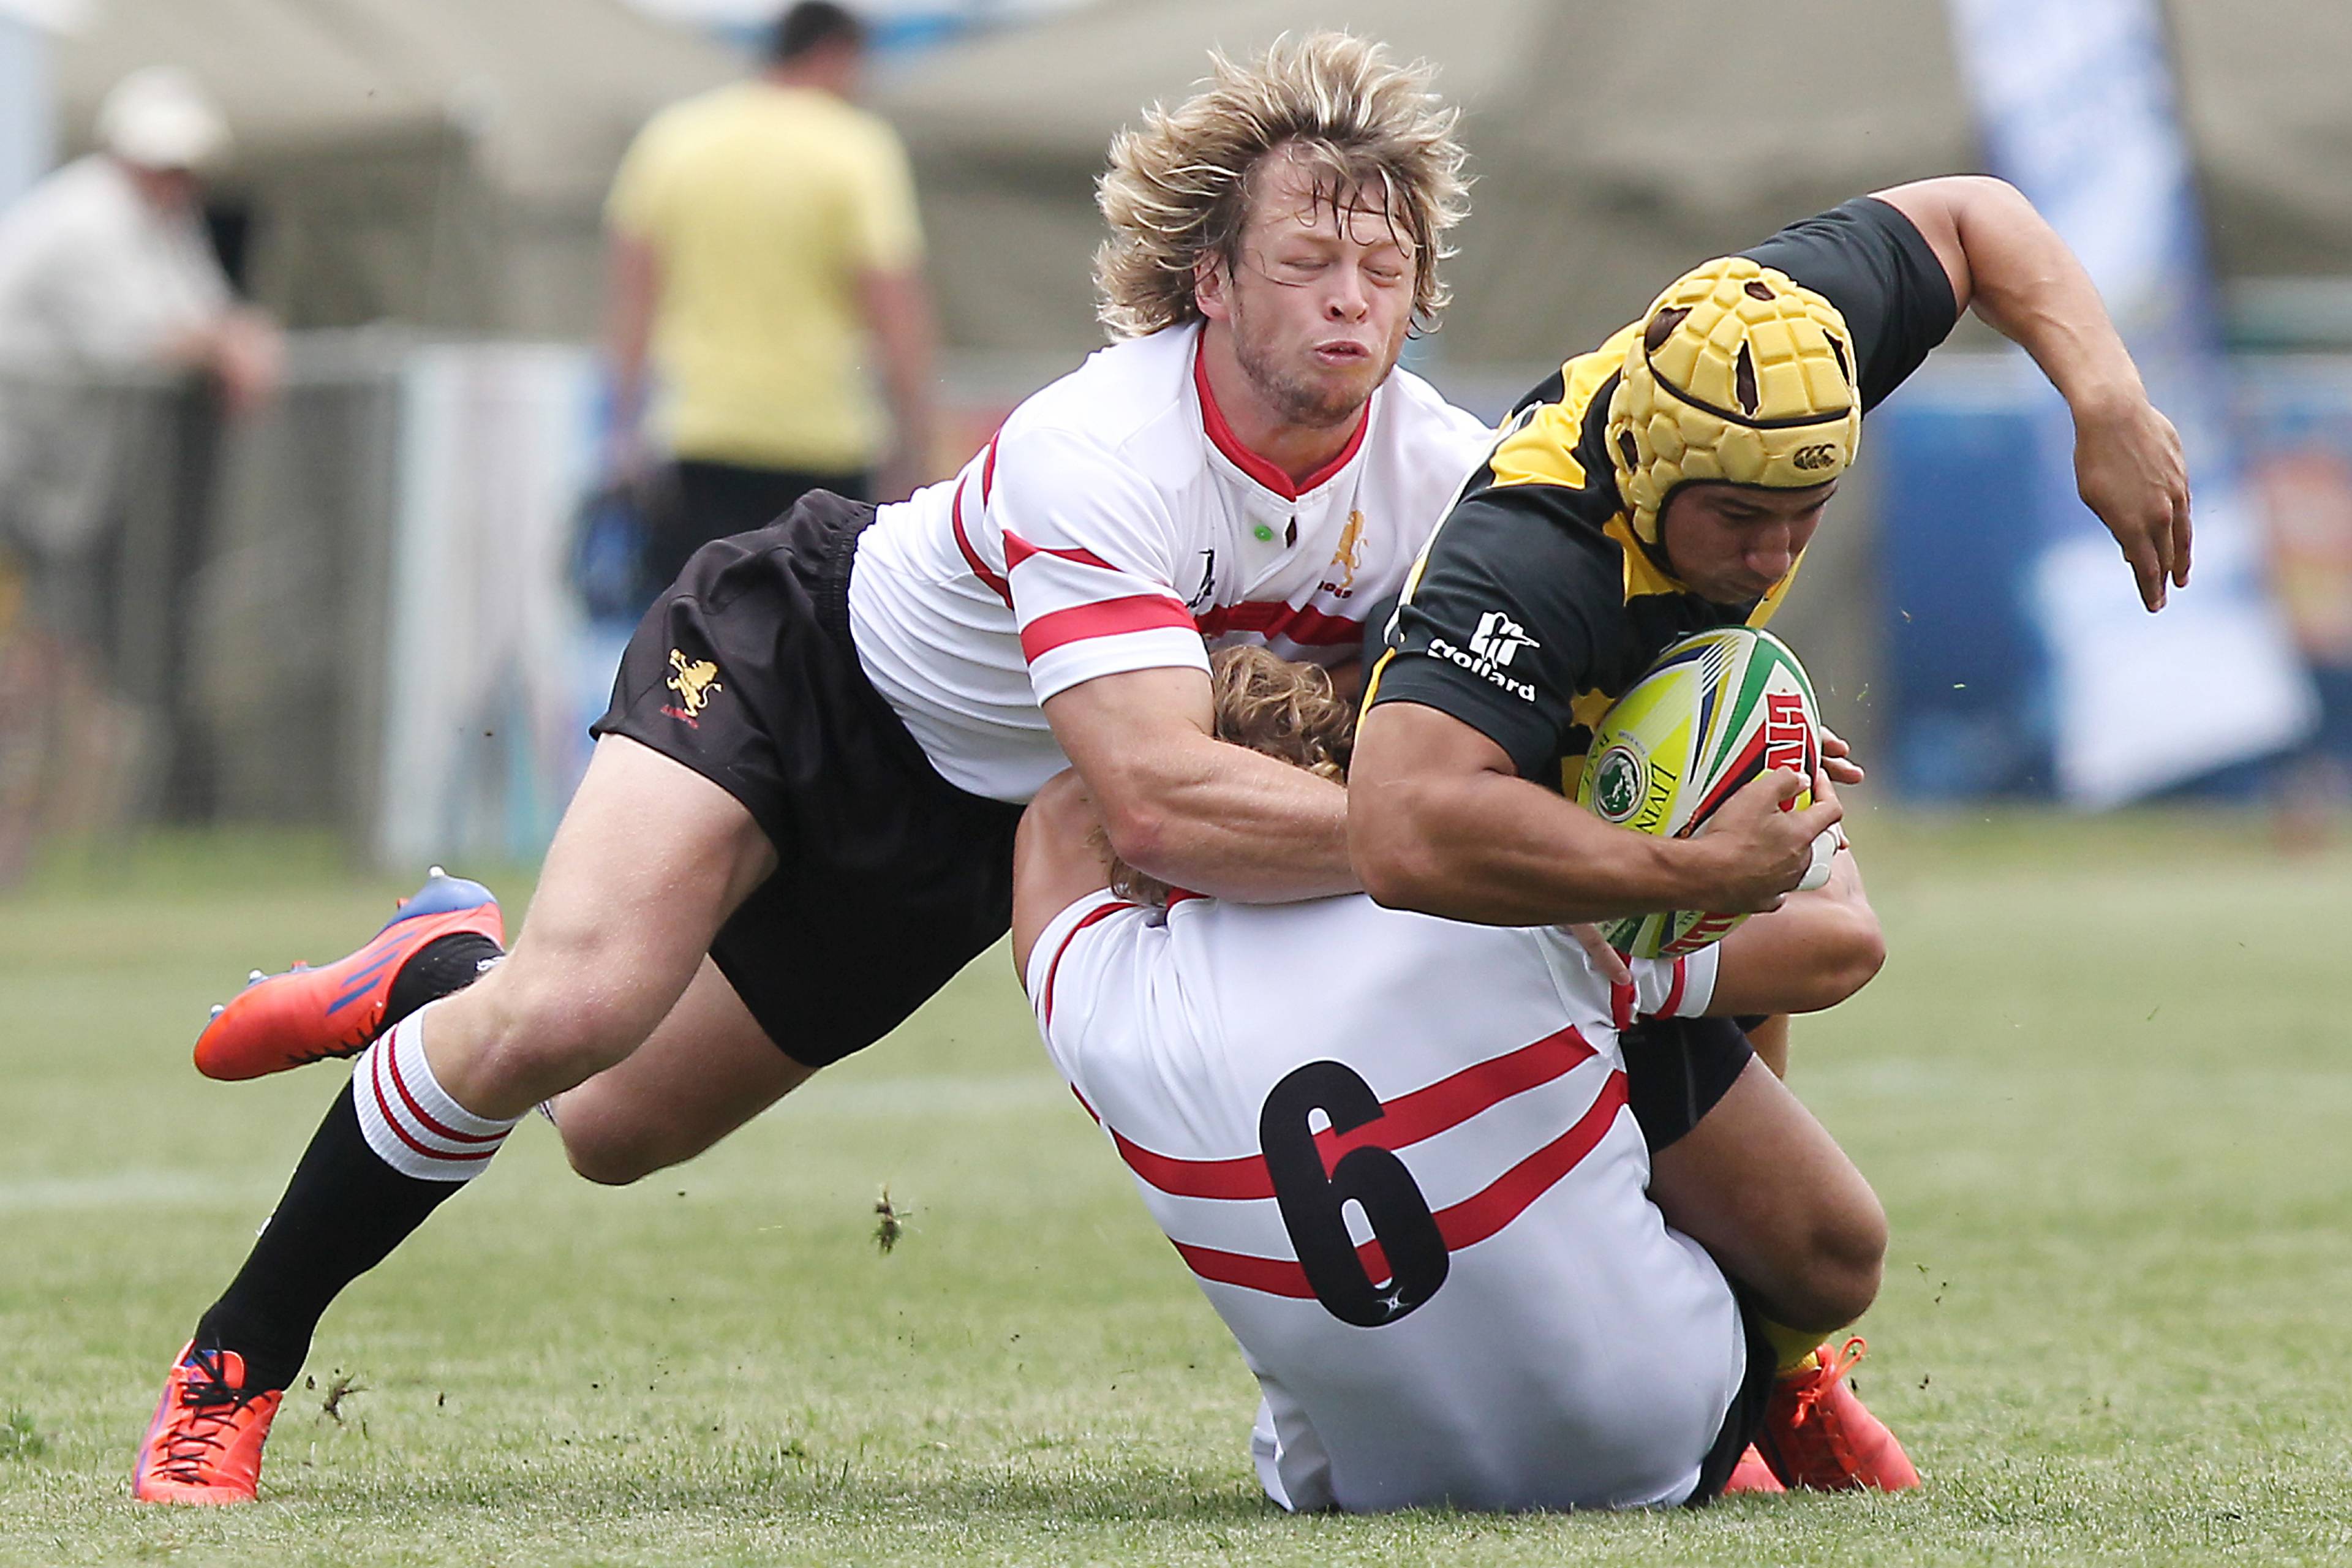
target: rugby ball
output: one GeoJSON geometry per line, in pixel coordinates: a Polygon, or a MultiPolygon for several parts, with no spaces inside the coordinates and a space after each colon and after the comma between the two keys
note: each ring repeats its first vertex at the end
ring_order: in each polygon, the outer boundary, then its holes
{"type": "MultiPolygon", "coordinates": [[[[1794,654],[1772,634],[1738,626],[1699,633],[1673,643],[1598,723],[1576,791],[1576,801],[1610,823],[1661,837],[1689,837],[1737,791],[1773,767],[1790,768],[1807,782],[1785,809],[1807,807],[1820,755],[1818,707],[1809,679],[1794,654]]],[[[1718,941],[1747,917],[1743,914],[1666,910],[1601,924],[1610,945],[1631,956],[1649,958],[1686,954],[1718,941]]],[[[1825,879],[1833,835],[1824,833],[1805,886],[1825,879]]]]}

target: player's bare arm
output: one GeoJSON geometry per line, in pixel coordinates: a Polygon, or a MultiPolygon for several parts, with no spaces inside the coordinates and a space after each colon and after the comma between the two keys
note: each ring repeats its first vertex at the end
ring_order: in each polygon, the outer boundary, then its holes
{"type": "Polygon", "coordinates": [[[1025,974],[1031,951],[1046,926],[1070,904],[1110,884],[1108,838],[1097,831],[1102,822],[1085,784],[1074,769],[1057,775],[1040,790],[1025,810],[1015,839],[1012,952],[1016,974],[1025,974]]]}
{"type": "Polygon", "coordinates": [[[2074,420],[2076,479],[2083,500],[2116,538],[2150,612],[2163,607],[2169,584],[2186,586],[2191,554],[2190,504],[2182,447],[2173,426],[2149,401],[2140,378],[2088,275],[2060,237],[2014,186],[1987,176],[1949,176],[1902,185],[1874,194],[1912,220],[1950,278],[1955,302],[2026,349],[2066,401],[2074,420]]]}
{"type": "Polygon", "coordinates": [[[1528,925],[1599,921],[1662,909],[1772,910],[1797,886],[1810,865],[1811,841],[1843,816],[1832,791],[1801,812],[1781,812],[1801,782],[1785,769],[1769,772],[1727,800],[1706,834],[1687,840],[1661,839],[1607,824],[1572,801],[1519,777],[1502,746],[1467,722],[1415,702],[1395,702],[1374,707],[1362,719],[1348,795],[1349,847],[1365,889],[1383,904],[1489,924],[1528,925]]]}
{"type": "Polygon", "coordinates": [[[1792,894],[1779,910],[1748,920],[1720,943],[1717,975],[1706,1012],[1717,1016],[1817,1012],[1844,1002],[1874,977],[1886,957],[1883,931],[1866,896],[1853,854],[1842,847],[1832,858],[1829,881],[1819,889],[1792,894]]]}
{"type": "Polygon", "coordinates": [[[1347,845],[1348,798],[1343,788],[1268,757],[1214,739],[1211,679],[1200,670],[1171,668],[1106,676],[1079,684],[1048,700],[1043,708],[1068,757],[1088,785],[1111,844],[1129,864],[1160,880],[1208,895],[1249,901],[1283,901],[1358,890],[1347,845]]]}

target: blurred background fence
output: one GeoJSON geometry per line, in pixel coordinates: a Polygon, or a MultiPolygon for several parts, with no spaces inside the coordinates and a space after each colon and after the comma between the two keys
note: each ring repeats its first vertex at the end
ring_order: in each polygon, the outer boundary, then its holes
{"type": "MultiPolygon", "coordinates": [[[[730,47],[751,6],[596,0],[0,0],[0,203],[84,140],[97,97],[128,69],[163,60],[188,66],[223,103],[238,137],[236,170],[211,193],[213,235],[239,285],[292,328],[286,391],[266,413],[226,425],[205,388],[163,376],[0,380],[13,428],[104,428],[99,468],[40,478],[54,506],[81,509],[69,548],[20,552],[0,606],[0,874],[42,834],[158,821],[299,823],[331,828],[366,858],[536,852],[570,792],[625,629],[589,618],[568,581],[574,510],[597,478],[604,394],[596,353],[601,203],[623,147],[655,108],[742,72],[730,47]]],[[[1863,189],[1983,163],[1948,8],[1938,0],[1787,0],[1764,27],[1733,0],[1097,0],[1096,5],[905,6],[874,96],[914,154],[945,335],[943,471],[977,447],[1004,411],[1096,345],[1087,268],[1098,233],[1090,191],[1110,132],[1200,75],[1208,46],[1250,48],[1286,27],[1340,23],[1441,60],[1480,179],[1452,273],[1458,303],[1410,362],[1463,404],[1491,416],[1555,363],[1635,314],[1674,270],[1863,189]]],[[[2231,358],[2210,369],[2252,506],[2253,581],[2322,700],[2292,734],[2184,782],[2206,791],[2339,795],[2352,742],[2352,10],[2331,0],[2280,0],[2256,30],[2228,0],[2179,0],[2161,12],[2231,358]]],[[[1780,625],[1815,669],[1831,714],[1910,799],[2052,795],[2063,722],[2032,563],[2056,530],[2032,377],[1972,325],[1881,416],[1780,625]]],[[[2173,722],[2184,737],[2214,721],[2212,693],[2183,691],[2173,722]]]]}

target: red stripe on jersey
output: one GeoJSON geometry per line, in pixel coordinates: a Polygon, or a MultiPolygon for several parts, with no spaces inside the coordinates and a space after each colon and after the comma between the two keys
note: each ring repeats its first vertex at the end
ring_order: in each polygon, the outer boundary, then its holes
{"type": "MultiPolygon", "coordinates": [[[[1433,1217],[1449,1254],[1472,1247],[1499,1233],[1586,1158],[1612,1127],[1627,1100],[1625,1074],[1613,1070],[1592,1106],[1567,1131],[1524,1160],[1480,1192],[1435,1214],[1433,1217]]],[[[1176,1241],[1172,1243],[1198,1278],[1295,1299],[1311,1299],[1314,1293],[1302,1267],[1294,1260],[1229,1252],[1176,1241]]],[[[1357,1246],[1357,1258],[1366,1278],[1379,1286],[1392,1277],[1381,1243],[1374,1237],[1357,1246]]]]}
{"type": "Polygon", "coordinates": [[[1355,457],[1361,447],[1369,426],[1369,404],[1344,447],[1337,456],[1295,485],[1287,473],[1243,444],[1234,432],[1217,404],[1197,345],[1193,364],[1193,378],[1202,411],[1203,428],[1213,445],[1249,479],[1287,500],[1312,490],[1332,479],[1355,457]]]}
{"type": "Polygon", "coordinates": [[[982,479],[983,506],[987,505],[992,498],[993,475],[997,456],[998,442],[1001,437],[1001,427],[999,432],[992,436],[986,447],[982,479]]]}
{"type": "Polygon", "coordinates": [[[1115,572],[1119,569],[1091,552],[1081,548],[1051,548],[1034,545],[1007,529],[1001,531],[1004,544],[1007,574],[1034,555],[1045,554],[1080,564],[1115,572]]]}
{"type": "Polygon", "coordinates": [[[496,1146],[477,1153],[454,1154],[425,1145],[404,1128],[384,1093],[383,1058],[378,1057],[371,1072],[371,1087],[385,1125],[405,1144],[418,1154],[431,1160],[455,1163],[472,1163],[487,1161],[497,1152],[496,1146]]]}
{"type": "Polygon", "coordinates": [[[1611,994],[1612,1024],[1620,1032],[1631,1029],[1637,1016],[1637,988],[1631,981],[1612,984],[1611,994]]]}
{"type": "Polygon", "coordinates": [[[991,570],[978,554],[966,531],[963,520],[963,500],[968,479],[959,480],[951,503],[951,530],[960,550],[974,575],[1011,607],[1012,599],[1005,578],[991,570]]]}
{"type": "Polygon", "coordinates": [[[1271,1177],[1263,1157],[1253,1154],[1217,1160],[1190,1160],[1160,1154],[1134,1143],[1115,1130],[1111,1132],[1119,1153],[1136,1174],[1152,1186],[1171,1195],[1231,1200],[1265,1199],[1275,1196],[1271,1177]]]}
{"type": "Polygon", "coordinates": [[[1449,1251],[1457,1251],[1490,1237],[1507,1226],[1586,1157],[1608,1131],[1627,1101],[1626,1076],[1622,1070],[1613,1070],[1593,1104],[1567,1131],[1524,1160],[1475,1195],[1439,1211],[1435,1217],[1449,1251]]]}
{"type": "Polygon", "coordinates": [[[1265,1258],[1189,1245],[1171,1240],[1197,1278],[1296,1299],[1313,1300],[1314,1292],[1302,1267],[1294,1260],[1265,1258]]]}
{"type": "Polygon", "coordinates": [[[1204,637],[1216,637],[1234,632],[1255,633],[1270,639],[1280,637],[1300,647],[1343,646],[1360,641],[1363,631],[1362,620],[1330,615],[1309,606],[1295,606],[1284,602],[1247,602],[1229,606],[1212,607],[1200,615],[1199,624],[1204,637]]]}
{"type": "MultiPolygon", "coordinates": [[[[1055,981],[1057,975],[1059,964],[1072,942],[1080,931],[1118,911],[1137,907],[1129,901],[1112,901],[1097,908],[1073,925],[1055,952],[1045,979],[1042,1002],[1044,1022],[1049,1026],[1051,1023],[1055,981]]],[[[1093,1114],[1092,1108],[1087,1106],[1089,1115],[1093,1114]]]]}
{"type": "Polygon", "coordinates": [[[1685,960],[1678,956],[1672,964],[1670,987],[1665,1001],[1655,1016],[1669,1018],[1675,1016],[1685,993],[1685,960]]]}
{"type": "Polygon", "coordinates": [[[1025,658],[1032,662],[1056,648],[1076,641],[1154,629],[1173,628],[1197,632],[1196,623],[1182,604],[1171,597],[1156,594],[1142,594],[1084,604],[1040,616],[1021,628],[1020,638],[1025,658]]]}
{"type": "Polygon", "coordinates": [[[1572,1025],[1517,1051],[1474,1065],[1435,1083],[1383,1104],[1383,1116],[1340,1137],[1326,1131],[1317,1135],[1328,1172],[1354,1147],[1372,1145],[1391,1149],[1405,1147],[1454,1127],[1504,1100],[1559,1078],[1596,1054],[1572,1025]]]}
{"type": "MultiPolygon", "coordinates": [[[[1596,1054],[1572,1026],[1528,1046],[1475,1065],[1383,1104],[1383,1115],[1343,1135],[1325,1130],[1315,1135],[1327,1173],[1351,1150],[1367,1145],[1399,1150],[1443,1132],[1507,1100],[1563,1076],[1596,1054]]],[[[1234,1200],[1265,1199],[1274,1196],[1272,1179],[1261,1156],[1246,1155],[1217,1160],[1188,1160],[1160,1154],[1138,1146],[1113,1130],[1113,1137],[1122,1157],[1143,1181],[1171,1195],[1234,1200]]]]}

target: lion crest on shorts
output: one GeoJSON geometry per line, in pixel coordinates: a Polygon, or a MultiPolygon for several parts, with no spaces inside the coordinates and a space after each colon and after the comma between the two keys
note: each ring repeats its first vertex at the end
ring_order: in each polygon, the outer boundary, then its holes
{"type": "Polygon", "coordinates": [[[680,650],[673,648],[668,657],[673,673],[665,683],[668,689],[677,693],[685,714],[690,718],[698,714],[708,703],[711,694],[722,689],[717,665],[709,660],[689,661],[680,650]]]}

